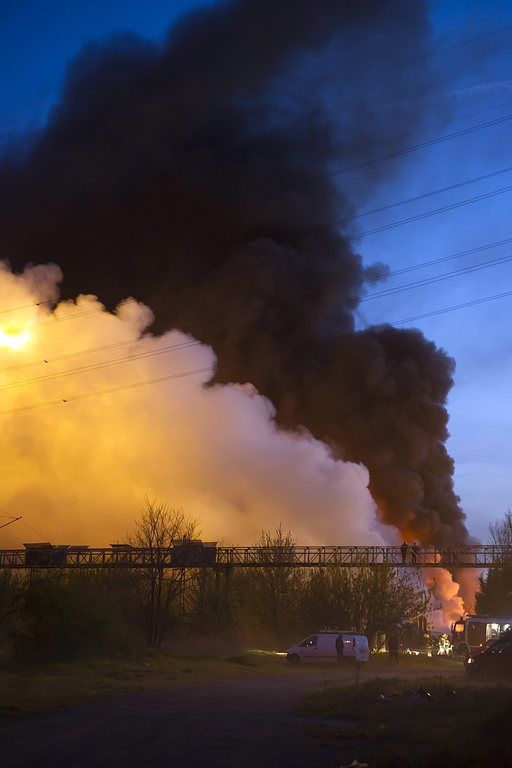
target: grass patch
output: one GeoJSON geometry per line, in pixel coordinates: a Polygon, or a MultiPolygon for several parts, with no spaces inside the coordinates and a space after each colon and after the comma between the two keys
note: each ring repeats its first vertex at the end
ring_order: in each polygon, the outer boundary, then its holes
{"type": "Polygon", "coordinates": [[[246,654],[239,654],[228,657],[226,660],[228,663],[235,664],[240,666],[249,667],[256,667],[260,666],[261,660],[254,655],[246,654]]]}
{"type": "Polygon", "coordinates": [[[394,678],[372,680],[358,686],[330,689],[307,698],[301,709],[302,714],[319,717],[318,724],[305,726],[322,744],[338,745],[341,741],[352,749],[354,758],[368,763],[374,768],[445,768],[480,768],[484,765],[503,765],[503,756],[509,753],[509,726],[512,716],[512,683],[482,682],[439,676],[410,680],[394,678]],[[422,688],[430,697],[421,693],[422,688]]]}
{"type": "MultiPolygon", "coordinates": [[[[336,664],[290,666],[284,657],[268,652],[249,651],[223,656],[183,654],[172,654],[161,651],[150,650],[130,659],[91,659],[84,661],[27,665],[9,663],[5,658],[0,661],[0,724],[31,715],[75,706],[102,699],[166,687],[191,684],[203,681],[272,675],[303,676],[325,676],[324,686],[336,684],[340,672],[336,664]]],[[[414,657],[400,664],[399,673],[412,675],[449,672],[450,664],[414,657]]],[[[389,666],[386,657],[373,657],[362,677],[394,674],[394,668],[389,666]]],[[[352,683],[353,677],[342,672],[345,677],[344,683],[352,683]]],[[[380,685],[389,686],[384,680],[380,685]]],[[[462,666],[453,665],[460,671],[462,666]]],[[[325,739],[331,738],[327,732],[325,739]]]]}
{"type": "Polygon", "coordinates": [[[0,725],[25,716],[64,708],[68,708],[89,702],[146,690],[210,680],[269,674],[292,674],[293,672],[282,658],[278,657],[243,654],[225,657],[184,655],[176,655],[163,652],[151,652],[146,655],[130,660],[97,659],[80,662],[53,663],[33,665],[8,664],[4,661],[0,667],[0,725]]]}

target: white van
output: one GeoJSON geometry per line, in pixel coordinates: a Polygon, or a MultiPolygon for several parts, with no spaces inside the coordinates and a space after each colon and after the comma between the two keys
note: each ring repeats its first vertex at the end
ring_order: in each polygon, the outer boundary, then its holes
{"type": "Polygon", "coordinates": [[[351,631],[337,630],[322,630],[309,636],[287,650],[287,659],[289,663],[297,665],[303,662],[336,662],[338,658],[336,646],[336,639],[341,635],[343,651],[343,656],[358,662],[369,662],[369,649],[367,637],[351,631]]]}

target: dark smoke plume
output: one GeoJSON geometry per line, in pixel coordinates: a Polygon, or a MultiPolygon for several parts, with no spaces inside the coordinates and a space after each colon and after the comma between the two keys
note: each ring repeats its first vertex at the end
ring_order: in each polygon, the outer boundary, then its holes
{"type": "Polygon", "coordinates": [[[64,294],[95,293],[111,307],[128,294],[145,301],[156,311],[156,332],[176,326],[213,346],[219,358],[215,382],[251,382],[275,403],[278,423],[289,429],[305,428],[330,444],[336,455],[365,464],[370,469],[371,487],[383,520],[424,542],[456,543],[468,536],[452,483],[452,462],[445,450],[447,414],[444,406],[452,380],[453,362],[418,332],[384,327],[354,333],[353,313],[367,283],[386,274],[381,264],[367,268],[334,222],[346,216],[390,167],[372,166],[362,174],[344,176],[342,187],[328,171],[363,157],[366,146],[387,135],[402,134],[416,126],[433,82],[426,57],[421,67],[399,67],[377,77],[373,73],[428,49],[429,32],[425,0],[289,0],[232,0],[188,15],[172,29],[167,42],[159,47],[129,36],[85,49],[70,68],[60,101],[42,134],[15,159],[4,159],[0,175],[0,223],[4,258],[20,271],[27,262],[57,261],[64,269],[64,294]]]}

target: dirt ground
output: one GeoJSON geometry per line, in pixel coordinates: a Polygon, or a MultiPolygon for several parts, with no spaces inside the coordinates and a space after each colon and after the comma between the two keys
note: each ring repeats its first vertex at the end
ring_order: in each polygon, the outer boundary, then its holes
{"type": "MultiPolygon", "coordinates": [[[[297,707],[305,696],[328,687],[352,684],[353,676],[349,671],[325,668],[297,670],[297,675],[275,675],[232,680],[200,682],[130,695],[61,712],[31,718],[0,728],[0,767],[8,768],[166,768],[335,768],[352,762],[357,756],[347,752],[347,746],[320,746],[308,732],[315,723],[309,718],[297,714],[297,707]]],[[[372,677],[400,676],[409,678],[426,677],[427,671],[393,667],[380,669],[367,674],[372,677]]],[[[443,671],[435,664],[429,672],[438,676],[443,671]]],[[[462,667],[449,675],[464,675],[462,667]]]]}

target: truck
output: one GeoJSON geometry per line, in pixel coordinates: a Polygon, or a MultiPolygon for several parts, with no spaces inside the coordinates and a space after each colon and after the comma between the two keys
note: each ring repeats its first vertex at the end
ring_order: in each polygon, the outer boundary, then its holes
{"type": "Polygon", "coordinates": [[[451,627],[453,654],[467,662],[468,658],[485,649],[488,643],[499,638],[512,627],[512,617],[502,617],[482,615],[468,615],[453,623],[451,627]]]}

